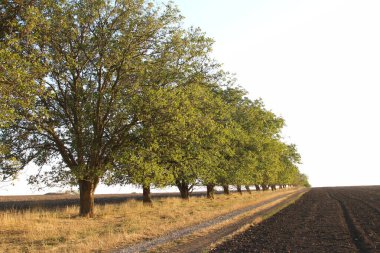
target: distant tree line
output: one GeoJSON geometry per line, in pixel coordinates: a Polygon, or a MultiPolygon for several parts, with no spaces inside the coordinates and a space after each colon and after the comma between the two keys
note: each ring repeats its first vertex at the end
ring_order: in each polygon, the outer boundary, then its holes
{"type": "Polygon", "coordinates": [[[150,203],[150,187],[178,186],[182,198],[186,199],[195,185],[207,185],[208,197],[212,199],[215,185],[223,186],[227,194],[229,185],[236,185],[239,192],[244,185],[248,191],[251,184],[266,191],[269,187],[292,185],[308,185],[307,178],[298,169],[300,158],[295,145],[285,143],[281,136],[284,120],[265,108],[262,100],[249,100],[245,91],[235,85],[234,80],[210,55],[213,41],[197,28],[184,29],[181,25],[181,16],[177,8],[170,4],[157,6],[150,1],[138,0],[117,0],[113,1],[97,0],[31,0],[27,1],[3,1],[0,5],[0,173],[1,181],[13,178],[27,165],[33,162],[39,166],[50,165],[51,169],[31,177],[30,183],[49,185],[78,184],[80,193],[80,216],[92,217],[94,213],[94,192],[100,180],[109,185],[118,184],[135,184],[143,186],[144,202],[150,203]]]}

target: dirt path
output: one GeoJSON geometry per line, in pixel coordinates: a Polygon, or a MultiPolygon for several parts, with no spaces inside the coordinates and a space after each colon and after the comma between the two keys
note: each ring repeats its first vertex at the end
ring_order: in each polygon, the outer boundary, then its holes
{"type": "Polygon", "coordinates": [[[276,214],[272,217],[225,242],[211,252],[333,252],[380,252],[380,187],[373,186],[371,187],[354,187],[320,188],[312,189],[294,204],[276,214]]]}
{"type": "MultiPolygon", "coordinates": [[[[223,238],[232,234],[240,230],[244,226],[252,224],[252,222],[259,218],[262,218],[282,208],[295,200],[307,190],[299,191],[292,195],[288,195],[284,198],[280,199],[278,203],[269,206],[260,211],[255,212],[247,216],[220,228],[205,235],[196,236],[188,240],[184,243],[179,243],[175,246],[158,250],[157,252],[164,253],[170,253],[174,252],[179,253],[190,253],[203,252],[209,249],[211,244],[218,242],[223,238]]],[[[267,204],[274,203],[272,202],[267,204]]]]}
{"type": "MultiPolygon", "coordinates": [[[[259,203],[230,213],[191,227],[186,228],[152,240],[134,245],[126,248],[113,251],[115,253],[145,252],[164,244],[170,242],[180,239],[193,233],[211,227],[238,216],[277,201],[281,200],[282,205],[305,191],[304,189],[298,191],[284,194],[259,203]]],[[[174,248],[166,249],[167,252],[198,252],[203,250],[209,246],[209,245],[223,237],[232,233],[240,228],[244,225],[250,222],[257,217],[253,215],[245,218],[242,220],[225,227],[217,232],[192,242],[190,241],[186,244],[182,244],[174,248]]],[[[260,215],[264,215],[275,208],[267,208],[259,213],[260,215]]],[[[281,204],[276,204],[277,209],[281,204]]],[[[163,252],[163,249],[158,251],[163,252]]]]}

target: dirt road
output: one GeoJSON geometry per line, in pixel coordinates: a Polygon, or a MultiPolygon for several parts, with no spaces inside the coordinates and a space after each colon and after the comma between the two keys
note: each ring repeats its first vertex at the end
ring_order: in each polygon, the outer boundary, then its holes
{"type": "Polygon", "coordinates": [[[203,252],[208,249],[211,244],[217,241],[222,237],[229,235],[239,229],[246,224],[250,223],[257,218],[259,218],[277,209],[282,207],[298,197],[309,189],[297,189],[299,190],[288,192],[283,192],[283,194],[261,201],[256,204],[243,208],[207,221],[202,222],[196,225],[172,232],[166,235],[149,241],[143,242],[124,248],[111,251],[114,253],[123,253],[144,252],[151,251],[151,252],[170,253],[175,252],[182,253],[203,252]],[[245,214],[249,214],[247,216],[222,227],[211,233],[199,236],[200,235],[193,236],[193,234],[201,232],[205,229],[208,229],[245,214]],[[165,245],[172,243],[174,242],[174,245],[165,245]],[[181,242],[181,240],[185,240],[185,242],[181,242]]]}
{"type": "Polygon", "coordinates": [[[270,218],[225,242],[210,252],[380,252],[380,186],[369,186],[367,187],[353,187],[319,188],[312,189],[294,204],[276,214],[270,218]]]}

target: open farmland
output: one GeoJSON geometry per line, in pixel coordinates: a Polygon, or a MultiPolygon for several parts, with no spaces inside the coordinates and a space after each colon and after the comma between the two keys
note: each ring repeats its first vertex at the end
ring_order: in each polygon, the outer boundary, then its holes
{"type": "Polygon", "coordinates": [[[276,214],[258,225],[251,228],[216,247],[212,252],[380,252],[380,186],[368,186],[366,187],[352,187],[318,188],[313,189],[292,205],[276,214]]]}

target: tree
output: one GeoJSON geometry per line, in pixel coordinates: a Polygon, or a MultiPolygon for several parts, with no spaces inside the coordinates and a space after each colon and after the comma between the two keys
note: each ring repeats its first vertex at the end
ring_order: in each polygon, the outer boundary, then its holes
{"type": "Polygon", "coordinates": [[[296,185],[307,187],[311,187],[310,183],[308,182],[308,178],[306,174],[300,173],[298,175],[298,180],[295,181],[297,182],[296,185]]]}
{"type": "Polygon", "coordinates": [[[229,184],[235,183],[235,179],[237,174],[237,170],[241,164],[239,164],[240,158],[239,149],[238,147],[243,143],[246,138],[246,134],[239,123],[236,119],[236,114],[239,109],[239,105],[246,93],[244,90],[236,87],[229,86],[224,89],[218,90],[219,94],[224,102],[227,106],[228,118],[221,122],[225,129],[226,142],[223,149],[221,149],[217,165],[218,170],[212,172],[213,177],[207,179],[215,184],[222,185],[225,194],[229,194],[229,184]]]}
{"type": "MultiPolygon", "coordinates": [[[[135,133],[138,142],[133,149],[129,149],[122,154],[121,163],[123,168],[117,168],[111,172],[108,179],[110,183],[130,183],[143,185],[143,192],[149,192],[150,185],[159,186],[174,185],[179,188],[182,198],[188,199],[190,191],[199,179],[204,179],[207,173],[212,172],[223,141],[222,134],[224,130],[215,120],[223,115],[223,104],[221,100],[212,90],[212,85],[199,81],[159,90],[145,98],[150,101],[154,101],[159,96],[165,103],[148,103],[150,112],[146,111],[142,116],[141,127],[135,133]]],[[[147,196],[145,202],[151,202],[147,196]]]]}
{"type": "Polygon", "coordinates": [[[177,186],[180,191],[182,198],[188,199],[190,191],[199,181],[206,179],[206,174],[212,173],[219,155],[222,144],[225,140],[223,136],[224,130],[218,121],[223,115],[223,101],[212,91],[212,87],[207,83],[197,82],[177,89],[177,96],[180,102],[176,109],[175,121],[170,123],[165,126],[166,138],[162,139],[161,145],[160,156],[163,164],[171,174],[174,180],[171,184],[177,186]]]}
{"type": "MultiPolygon", "coordinates": [[[[144,91],[150,87],[171,86],[177,81],[182,82],[189,81],[208,68],[202,64],[210,49],[211,41],[198,30],[185,31],[179,27],[180,16],[177,10],[169,4],[162,9],[156,7],[150,2],[137,0],[129,1],[124,0],[112,2],[100,0],[94,1],[64,1],[40,0],[32,6],[25,7],[27,15],[20,17],[19,23],[29,29],[27,38],[14,34],[6,33],[9,42],[3,51],[7,54],[12,43],[11,52],[18,60],[23,59],[21,67],[29,76],[24,83],[31,83],[36,87],[31,106],[11,106],[12,113],[16,114],[15,121],[1,128],[1,141],[9,148],[7,154],[0,160],[2,168],[8,168],[13,157],[17,159],[17,171],[32,161],[41,166],[52,162],[56,163],[46,175],[53,182],[77,182],[80,190],[80,215],[90,217],[94,216],[94,192],[99,181],[110,168],[120,165],[117,156],[133,145],[136,132],[142,124],[139,118],[144,91]],[[158,76],[150,75],[158,72],[161,65],[170,65],[171,72],[167,71],[158,76]]],[[[5,56],[0,59],[6,66],[14,66],[14,60],[5,56]]],[[[37,183],[41,178],[41,174],[33,178],[37,183]]],[[[21,93],[27,92],[26,87],[21,87],[21,93]]]]}
{"type": "Polygon", "coordinates": [[[283,150],[280,156],[281,168],[278,175],[278,184],[281,186],[288,185],[292,184],[293,180],[298,176],[299,172],[297,165],[301,163],[301,157],[297,150],[296,146],[293,144],[288,145],[284,143],[283,146],[283,150]]]}
{"type": "Polygon", "coordinates": [[[274,113],[266,110],[262,110],[262,113],[259,114],[261,125],[261,130],[259,133],[259,140],[258,144],[256,148],[257,152],[256,153],[258,163],[256,167],[255,184],[260,184],[263,190],[268,190],[271,185],[273,190],[278,180],[278,172],[280,169],[280,157],[282,149],[281,150],[282,145],[280,132],[284,125],[284,121],[281,117],[277,117],[274,113]]]}
{"type": "MultiPolygon", "coordinates": [[[[234,108],[225,100],[224,93],[225,91],[224,86],[228,90],[232,89],[233,82],[227,75],[226,77],[228,81],[226,85],[221,85],[216,89],[212,89],[214,104],[208,107],[209,109],[208,116],[212,119],[213,131],[210,131],[206,137],[202,142],[203,158],[204,164],[198,168],[198,178],[201,184],[206,185],[207,189],[207,198],[214,199],[214,187],[220,183],[220,179],[228,177],[230,167],[226,166],[227,160],[225,159],[234,156],[233,143],[240,138],[239,128],[232,119],[233,114],[232,112],[234,108]]],[[[224,189],[227,194],[229,191],[228,186],[224,185],[224,189]]]]}
{"type": "MultiPolygon", "coordinates": [[[[279,132],[283,125],[282,119],[277,117],[271,112],[265,109],[263,102],[259,100],[252,101],[245,97],[245,91],[235,88],[230,88],[221,91],[224,99],[230,106],[230,110],[232,121],[230,124],[232,134],[229,140],[229,147],[224,154],[224,159],[220,160],[221,173],[217,174],[219,183],[224,186],[225,192],[228,193],[227,188],[228,184],[233,184],[237,186],[237,190],[241,193],[241,185],[249,185],[255,183],[257,184],[262,181],[264,176],[270,177],[268,174],[272,168],[271,166],[262,166],[268,162],[269,156],[264,157],[265,146],[272,141],[280,138],[279,132]],[[260,156],[262,161],[260,166],[260,156]]],[[[268,154],[272,154],[275,150],[268,150],[268,154]]]]}

